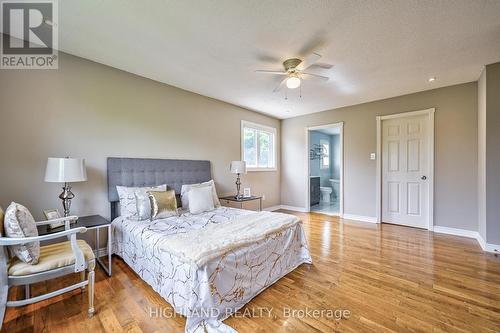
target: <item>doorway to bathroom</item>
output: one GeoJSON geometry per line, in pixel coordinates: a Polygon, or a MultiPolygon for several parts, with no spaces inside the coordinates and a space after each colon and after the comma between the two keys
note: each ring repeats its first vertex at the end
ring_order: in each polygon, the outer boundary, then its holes
{"type": "Polygon", "coordinates": [[[334,216],[343,216],[343,122],[320,126],[310,127],[306,128],[307,166],[307,196],[306,207],[308,211],[334,216]]]}

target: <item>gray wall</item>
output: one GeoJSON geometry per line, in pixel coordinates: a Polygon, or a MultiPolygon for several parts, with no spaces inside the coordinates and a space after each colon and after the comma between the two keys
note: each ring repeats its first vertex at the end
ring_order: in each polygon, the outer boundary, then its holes
{"type": "Polygon", "coordinates": [[[478,81],[478,232],[483,239],[486,240],[486,172],[486,71],[484,68],[478,81]]]}
{"type": "Polygon", "coordinates": [[[282,155],[283,167],[281,171],[281,196],[282,204],[301,207],[306,207],[306,176],[305,127],[316,126],[344,121],[344,210],[346,214],[376,217],[375,191],[376,181],[376,162],[369,159],[370,152],[376,152],[376,116],[436,107],[435,122],[435,201],[434,220],[436,225],[473,230],[477,230],[477,82],[463,84],[327,111],[289,119],[282,120],[282,155]]]}
{"type": "Polygon", "coordinates": [[[486,166],[486,227],[487,243],[500,245],[500,62],[486,66],[486,166]]]}
{"type": "MultiPolygon", "coordinates": [[[[73,202],[72,212],[76,214],[87,214],[96,213],[109,216],[109,206],[106,193],[106,156],[196,159],[206,159],[212,161],[212,172],[220,194],[234,192],[235,176],[229,173],[230,160],[240,160],[240,123],[241,119],[276,127],[279,135],[280,121],[227,103],[212,99],[60,52],[59,70],[3,70],[0,74],[0,110],[2,127],[0,133],[0,205],[5,208],[12,200],[25,204],[40,219],[44,208],[61,208],[61,202],[57,197],[61,191],[59,184],[43,183],[46,159],[50,156],[57,157],[69,156],[86,158],[88,169],[88,182],[73,184],[76,198],[73,202]]],[[[251,187],[253,193],[266,195],[265,207],[280,204],[280,176],[278,172],[252,172],[242,177],[243,187],[251,187]]]]}

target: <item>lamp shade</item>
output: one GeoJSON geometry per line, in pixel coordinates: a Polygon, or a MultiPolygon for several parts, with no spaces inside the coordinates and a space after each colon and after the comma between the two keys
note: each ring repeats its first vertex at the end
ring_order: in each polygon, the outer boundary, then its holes
{"type": "Polygon", "coordinates": [[[247,173],[246,168],[246,162],[244,161],[232,161],[230,167],[230,172],[236,174],[245,174],[247,173]]]}
{"type": "Polygon", "coordinates": [[[48,158],[46,167],[45,178],[45,182],[58,182],[58,183],[87,181],[87,177],[85,163],[85,159],[75,158],[48,158]]]}

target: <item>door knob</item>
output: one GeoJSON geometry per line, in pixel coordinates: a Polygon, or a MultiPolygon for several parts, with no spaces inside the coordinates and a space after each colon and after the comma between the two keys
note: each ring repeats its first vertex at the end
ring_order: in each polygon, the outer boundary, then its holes
{"type": "Polygon", "coordinates": [[[426,180],[427,178],[425,175],[421,177],[422,180],[426,180]]]}

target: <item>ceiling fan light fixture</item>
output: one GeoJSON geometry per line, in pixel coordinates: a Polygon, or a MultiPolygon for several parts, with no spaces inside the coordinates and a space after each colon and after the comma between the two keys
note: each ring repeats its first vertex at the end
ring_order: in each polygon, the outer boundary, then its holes
{"type": "Polygon", "coordinates": [[[286,86],[290,89],[295,89],[299,87],[301,83],[301,79],[296,76],[290,76],[286,81],[286,86]]]}

